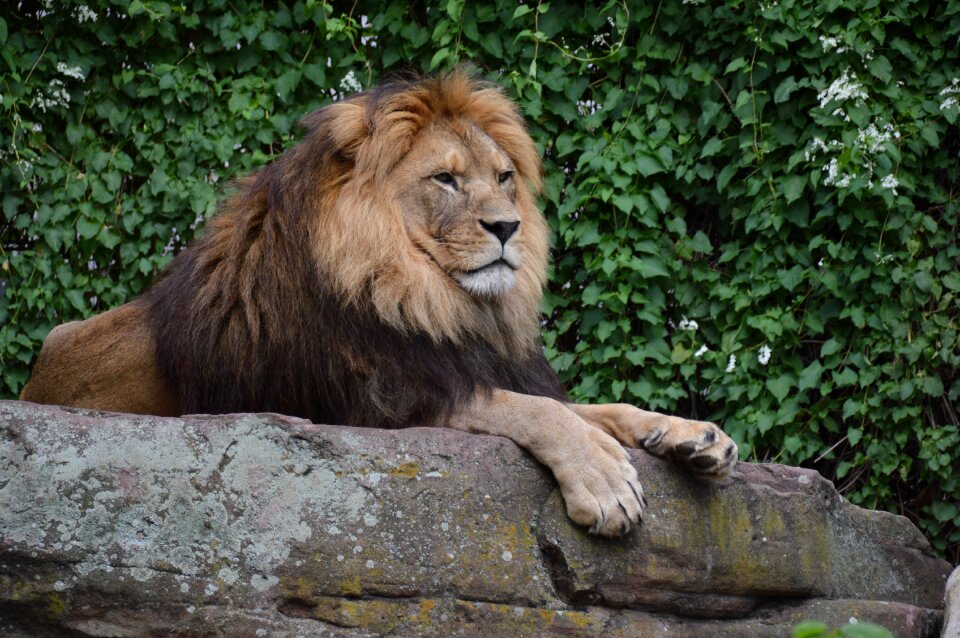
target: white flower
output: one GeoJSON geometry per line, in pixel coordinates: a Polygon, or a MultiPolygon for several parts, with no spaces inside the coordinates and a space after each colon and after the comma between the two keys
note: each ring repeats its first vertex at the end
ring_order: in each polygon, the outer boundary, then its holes
{"type": "Polygon", "coordinates": [[[893,174],[889,174],[882,179],[880,186],[883,188],[891,190],[892,194],[896,196],[897,192],[896,189],[899,184],[898,179],[893,174]]]}
{"type": "MultiPolygon", "coordinates": [[[[805,159],[810,163],[821,154],[825,155],[823,168],[825,171],[824,184],[842,188],[848,186],[862,174],[867,181],[868,188],[874,188],[874,171],[877,164],[877,156],[885,151],[888,142],[900,138],[900,133],[891,122],[883,122],[876,117],[863,128],[858,130],[856,138],[849,145],[840,139],[825,141],[818,137],[814,137],[809,144],[805,153],[805,159]],[[841,168],[840,157],[848,157],[860,158],[854,163],[847,160],[841,168]]],[[[836,108],[834,114],[849,119],[841,108],[836,108]]]]}
{"type": "Polygon", "coordinates": [[[709,351],[709,349],[704,343],[694,354],[694,358],[699,358],[707,352],[709,351]]]}
{"type": "Polygon", "coordinates": [[[729,358],[728,363],[726,370],[727,373],[733,372],[736,366],[737,360],[735,354],[731,354],[729,358]]]}
{"type": "Polygon", "coordinates": [[[942,96],[953,94],[960,94],[960,78],[955,78],[951,80],[951,84],[947,86],[939,92],[939,95],[942,96]]]}
{"type": "Polygon", "coordinates": [[[856,102],[861,102],[867,99],[868,95],[854,73],[853,75],[848,68],[843,73],[840,78],[836,80],[826,89],[818,93],[818,98],[821,109],[831,102],[844,102],[853,98],[856,102]]]}
{"type": "Polygon", "coordinates": [[[834,185],[839,188],[843,188],[849,186],[852,180],[858,176],[854,173],[840,174],[839,166],[837,158],[832,158],[827,166],[827,175],[824,179],[824,185],[834,185]]]}
{"type": "Polygon", "coordinates": [[[68,77],[81,80],[82,81],[86,79],[81,67],[71,67],[61,61],[57,65],[57,71],[68,77]]]}
{"type": "Polygon", "coordinates": [[[848,48],[839,46],[840,42],[840,37],[833,37],[822,35],[818,37],[822,45],[824,53],[834,49],[839,53],[845,52],[848,48]]]}
{"type": "Polygon", "coordinates": [[[772,352],[770,347],[766,343],[760,349],[758,355],[758,361],[761,365],[765,366],[769,363],[772,352]]]}
{"type": "Polygon", "coordinates": [[[688,320],[686,316],[683,316],[677,327],[681,330],[688,331],[696,331],[699,327],[697,322],[694,320],[688,320]]]}
{"type": "Polygon", "coordinates": [[[866,128],[860,130],[854,146],[862,148],[866,152],[874,154],[882,150],[884,143],[891,140],[897,134],[894,130],[893,125],[889,123],[885,124],[880,130],[877,126],[875,122],[870,122],[866,128]]]}
{"type": "Polygon", "coordinates": [[[85,5],[80,5],[74,10],[73,15],[79,23],[83,23],[87,21],[97,22],[97,15],[95,12],[85,5]]]}
{"type": "Polygon", "coordinates": [[[941,111],[960,106],[960,102],[957,96],[960,95],[960,78],[953,78],[950,84],[939,92],[939,96],[947,98],[940,104],[940,109],[941,111]]]}
{"type": "Polygon", "coordinates": [[[46,112],[48,108],[53,108],[65,106],[70,103],[70,95],[66,90],[63,81],[55,78],[50,81],[46,91],[41,90],[31,101],[31,107],[38,107],[41,111],[46,112]]]}
{"type": "Polygon", "coordinates": [[[340,82],[341,91],[353,93],[362,91],[363,89],[362,85],[356,77],[353,70],[350,70],[344,78],[340,82]]]}

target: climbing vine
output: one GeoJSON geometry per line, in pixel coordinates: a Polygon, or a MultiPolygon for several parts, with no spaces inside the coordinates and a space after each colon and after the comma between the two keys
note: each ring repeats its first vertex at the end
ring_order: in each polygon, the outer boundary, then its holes
{"type": "Polygon", "coordinates": [[[622,401],[718,421],[739,441],[744,459],[816,467],[856,503],[904,513],[920,524],[939,551],[957,560],[960,543],[958,296],[960,292],[960,165],[960,2],[841,0],[610,2],[601,6],[560,2],[370,2],[360,5],[304,0],[267,6],[245,0],[9,2],[0,11],[0,347],[3,396],[16,396],[47,332],[56,324],[117,306],[142,291],[170,259],[203,229],[227,180],[261,166],[296,141],[300,116],[402,70],[433,71],[467,60],[519,102],[545,159],[546,189],[541,203],[554,231],[554,264],[545,306],[545,349],[575,398],[586,401],[622,401]]]}

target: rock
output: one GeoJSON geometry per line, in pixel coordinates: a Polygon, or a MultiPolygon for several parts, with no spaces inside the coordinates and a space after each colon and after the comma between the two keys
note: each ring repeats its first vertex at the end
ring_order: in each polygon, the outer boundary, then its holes
{"type": "Polygon", "coordinates": [[[960,638],[960,565],[952,573],[947,581],[944,604],[945,602],[945,607],[942,638],[960,638]]]}
{"type": "Polygon", "coordinates": [[[553,477],[508,439],[425,428],[391,431],[320,425],[271,414],[162,418],[98,413],[18,402],[0,402],[0,634],[16,636],[375,636],[383,634],[437,636],[638,636],[784,636],[795,623],[816,619],[838,627],[852,618],[886,625],[898,636],[934,637],[940,630],[945,582],[950,565],[932,557],[927,541],[905,518],[853,507],[815,472],[783,466],[740,464],[733,477],[721,484],[701,483],[668,463],[640,451],[632,453],[650,505],[645,527],[615,543],[590,536],[567,520],[553,477]]]}

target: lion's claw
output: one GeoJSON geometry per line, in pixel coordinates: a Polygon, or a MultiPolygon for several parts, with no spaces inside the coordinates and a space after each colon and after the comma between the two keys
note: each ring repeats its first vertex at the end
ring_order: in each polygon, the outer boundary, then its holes
{"type": "Polygon", "coordinates": [[[697,476],[708,478],[722,478],[730,473],[737,460],[737,447],[734,441],[714,424],[706,422],[688,420],[675,417],[664,417],[670,422],[659,427],[643,441],[644,447],[655,454],[669,458],[686,467],[697,476]]]}
{"type": "Polygon", "coordinates": [[[571,519],[587,528],[592,533],[608,537],[618,537],[641,525],[646,504],[636,472],[626,452],[615,439],[598,430],[590,428],[583,430],[588,441],[578,448],[577,460],[554,470],[571,519]]]}

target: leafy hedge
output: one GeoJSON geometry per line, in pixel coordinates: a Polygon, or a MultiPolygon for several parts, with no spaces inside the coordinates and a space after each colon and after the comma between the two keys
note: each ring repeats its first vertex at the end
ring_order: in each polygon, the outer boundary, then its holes
{"type": "Polygon", "coordinates": [[[814,466],[857,503],[905,513],[921,524],[940,552],[957,559],[960,531],[958,296],[960,292],[960,165],[960,1],[906,0],[611,2],[600,8],[560,2],[429,3],[377,0],[357,5],[303,0],[275,9],[248,0],[25,2],[0,8],[0,190],[2,201],[0,260],[0,395],[13,397],[26,380],[30,363],[51,326],[115,306],[138,294],[214,212],[217,195],[226,179],[256,168],[296,141],[299,116],[400,69],[434,70],[468,59],[519,100],[546,160],[545,211],[555,231],[555,265],[545,309],[547,353],[575,396],[583,401],[619,400],[719,421],[740,443],[744,458],[814,466]]]}

